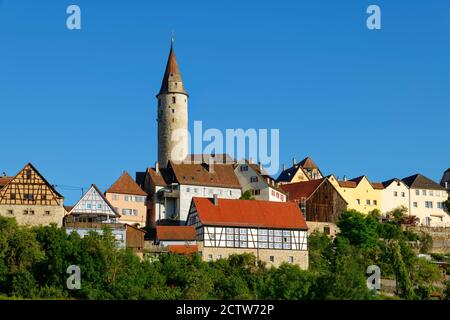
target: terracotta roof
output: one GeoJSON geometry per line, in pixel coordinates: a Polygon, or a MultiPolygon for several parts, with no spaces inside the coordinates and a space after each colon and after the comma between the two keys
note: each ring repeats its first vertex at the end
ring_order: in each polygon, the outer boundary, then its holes
{"type": "Polygon", "coordinates": [[[14,177],[6,176],[1,176],[0,179],[0,189],[4,186],[8,184],[14,177]]]}
{"type": "Polygon", "coordinates": [[[215,163],[222,164],[232,164],[237,163],[230,155],[226,154],[213,154],[215,155],[207,154],[188,154],[186,158],[185,163],[188,163],[188,161],[195,163],[209,163],[210,158],[214,159],[215,163]]]}
{"type": "Polygon", "coordinates": [[[340,187],[347,188],[355,188],[357,187],[357,183],[354,181],[338,181],[338,185],[339,183],[340,187]]]}
{"type": "Polygon", "coordinates": [[[183,85],[180,71],[177,62],[173,46],[173,42],[170,49],[170,50],[162,83],[160,90],[158,95],[162,94],[171,93],[180,93],[187,94],[185,90],[183,85]],[[176,86],[172,85],[176,82],[176,86]]]}
{"type": "Polygon", "coordinates": [[[417,189],[419,188],[423,189],[442,190],[447,190],[439,184],[432,180],[420,174],[416,174],[411,176],[402,179],[402,180],[409,188],[413,188],[417,189]]]}
{"type": "Polygon", "coordinates": [[[200,164],[176,164],[170,160],[169,166],[172,170],[174,177],[179,184],[188,185],[200,185],[222,187],[241,189],[239,181],[234,172],[233,165],[229,164],[214,164],[211,173],[209,170],[209,165],[204,163],[200,164]]]}
{"type": "Polygon", "coordinates": [[[198,246],[196,245],[169,245],[167,248],[170,253],[181,254],[194,254],[198,252],[198,246]]]}
{"type": "Polygon", "coordinates": [[[192,226],[156,226],[156,238],[159,240],[169,240],[192,241],[196,240],[196,229],[192,226]]]}
{"type": "Polygon", "coordinates": [[[155,186],[166,186],[167,184],[165,180],[162,175],[161,170],[157,173],[155,168],[148,168],[147,171],[148,175],[149,173],[150,178],[155,186]]]}
{"type": "Polygon", "coordinates": [[[306,157],[306,158],[299,162],[299,164],[302,168],[307,169],[319,169],[318,167],[310,157],[306,157]]]}
{"type": "Polygon", "coordinates": [[[71,212],[74,207],[75,206],[64,206],[64,208],[68,213],[71,212]]]}
{"type": "Polygon", "coordinates": [[[279,187],[289,194],[289,200],[300,200],[304,198],[308,199],[317,189],[322,183],[325,179],[317,179],[319,180],[314,180],[302,182],[288,184],[284,184],[279,187]]]}
{"type": "Polygon", "coordinates": [[[297,205],[292,202],[280,202],[249,200],[223,199],[218,199],[218,205],[216,206],[211,199],[194,197],[192,200],[198,213],[200,221],[204,225],[232,226],[249,227],[258,227],[288,229],[308,229],[302,213],[297,205]]]}
{"type": "Polygon", "coordinates": [[[147,193],[142,190],[139,186],[127,172],[124,172],[114,184],[104,193],[110,193],[125,194],[136,195],[147,196],[147,193]]]}
{"type": "Polygon", "coordinates": [[[377,190],[381,190],[384,189],[384,185],[382,183],[378,182],[371,182],[372,187],[377,190]]]}

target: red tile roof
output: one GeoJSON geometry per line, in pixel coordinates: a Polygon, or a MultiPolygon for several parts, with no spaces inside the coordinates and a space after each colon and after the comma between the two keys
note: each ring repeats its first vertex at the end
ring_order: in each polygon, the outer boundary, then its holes
{"type": "Polygon", "coordinates": [[[218,206],[214,205],[212,199],[194,197],[193,202],[195,206],[202,224],[208,225],[232,226],[278,228],[283,229],[308,229],[302,213],[297,205],[292,202],[278,202],[251,200],[218,199],[218,206]]]}
{"type": "Polygon", "coordinates": [[[325,179],[317,179],[319,180],[314,180],[295,183],[288,184],[284,184],[279,187],[289,194],[289,200],[300,200],[304,198],[308,199],[317,189],[322,183],[325,179]]]}
{"type": "Polygon", "coordinates": [[[179,184],[186,185],[199,185],[221,187],[241,189],[239,181],[234,172],[233,165],[229,164],[214,164],[211,172],[209,169],[209,165],[204,163],[200,164],[191,163],[187,164],[183,163],[179,164],[170,161],[170,166],[172,169],[174,175],[179,184]]]}
{"type": "Polygon", "coordinates": [[[9,183],[14,177],[5,176],[1,176],[0,179],[0,188],[1,188],[9,183]]]}
{"type": "Polygon", "coordinates": [[[338,181],[338,182],[341,187],[348,188],[356,188],[357,186],[357,182],[353,181],[338,181]]]}
{"type": "Polygon", "coordinates": [[[193,254],[198,252],[198,246],[196,245],[170,245],[168,246],[168,250],[170,253],[183,254],[193,254]]]}
{"type": "Polygon", "coordinates": [[[156,238],[159,240],[170,240],[191,241],[196,241],[196,229],[192,226],[156,226],[156,238]]]}
{"type": "Polygon", "coordinates": [[[147,196],[147,193],[142,190],[133,179],[127,172],[124,172],[121,176],[105,193],[112,193],[125,194],[136,195],[147,196]]]}
{"type": "Polygon", "coordinates": [[[384,187],[383,183],[377,182],[372,182],[371,184],[373,188],[377,190],[381,190],[385,188],[384,187]]]}
{"type": "Polygon", "coordinates": [[[160,171],[156,172],[156,169],[152,168],[148,168],[147,171],[148,175],[149,173],[150,178],[155,186],[166,186],[167,184],[163,177],[161,173],[161,168],[160,171]]]}

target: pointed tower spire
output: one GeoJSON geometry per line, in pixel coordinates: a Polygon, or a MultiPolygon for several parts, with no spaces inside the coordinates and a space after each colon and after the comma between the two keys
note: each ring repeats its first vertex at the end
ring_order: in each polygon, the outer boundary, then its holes
{"type": "Polygon", "coordinates": [[[174,35],[172,31],[171,38],[171,46],[167,63],[160,91],[159,90],[158,96],[162,94],[174,93],[178,93],[187,94],[184,88],[182,80],[181,73],[178,66],[174,50],[174,35]]]}

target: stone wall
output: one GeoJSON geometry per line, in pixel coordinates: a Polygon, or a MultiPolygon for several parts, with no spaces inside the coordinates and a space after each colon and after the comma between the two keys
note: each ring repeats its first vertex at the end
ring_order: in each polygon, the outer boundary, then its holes
{"type": "Polygon", "coordinates": [[[0,205],[0,216],[15,218],[20,225],[28,225],[32,226],[47,225],[54,223],[59,227],[61,227],[65,213],[64,207],[62,206],[19,205],[0,205]]]}
{"type": "Polygon", "coordinates": [[[424,232],[428,234],[432,237],[433,241],[433,246],[431,252],[434,253],[450,253],[450,227],[435,227],[417,226],[415,227],[409,227],[408,229],[413,231],[420,232],[424,232]]]}
{"type": "Polygon", "coordinates": [[[335,223],[325,222],[306,221],[308,228],[308,235],[309,235],[315,231],[319,231],[320,232],[325,233],[325,228],[328,227],[330,231],[329,234],[331,237],[335,237],[339,231],[339,229],[335,223]]]}
{"type": "Polygon", "coordinates": [[[293,257],[293,264],[297,265],[302,269],[307,270],[309,265],[308,255],[308,251],[288,250],[257,249],[243,248],[233,248],[211,247],[205,247],[200,244],[199,249],[201,252],[203,260],[208,261],[212,260],[216,260],[220,258],[226,258],[230,255],[235,254],[252,253],[262,261],[265,262],[267,267],[275,266],[276,267],[280,266],[284,262],[288,262],[288,258],[289,256],[293,257]],[[273,256],[274,260],[272,263],[270,260],[270,256],[273,256]]]}

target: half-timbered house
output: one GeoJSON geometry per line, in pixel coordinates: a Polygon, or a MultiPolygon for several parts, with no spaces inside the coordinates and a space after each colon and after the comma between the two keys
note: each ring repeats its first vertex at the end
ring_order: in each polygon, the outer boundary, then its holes
{"type": "Polygon", "coordinates": [[[296,204],[291,202],[281,202],[250,200],[219,199],[216,195],[213,199],[193,197],[187,221],[187,225],[195,227],[200,253],[203,259],[209,261],[227,257],[232,254],[253,253],[257,259],[270,265],[277,266],[285,262],[299,265],[303,269],[308,269],[307,225],[300,210],[296,204]]]}
{"type": "Polygon", "coordinates": [[[65,212],[63,204],[64,200],[63,196],[57,192],[55,188],[51,185],[31,163],[28,163],[15,177],[4,177],[0,178],[0,215],[8,217],[14,217],[19,224],[34,225],[32,226],[55,224],[61,227],[65,212]]]}

